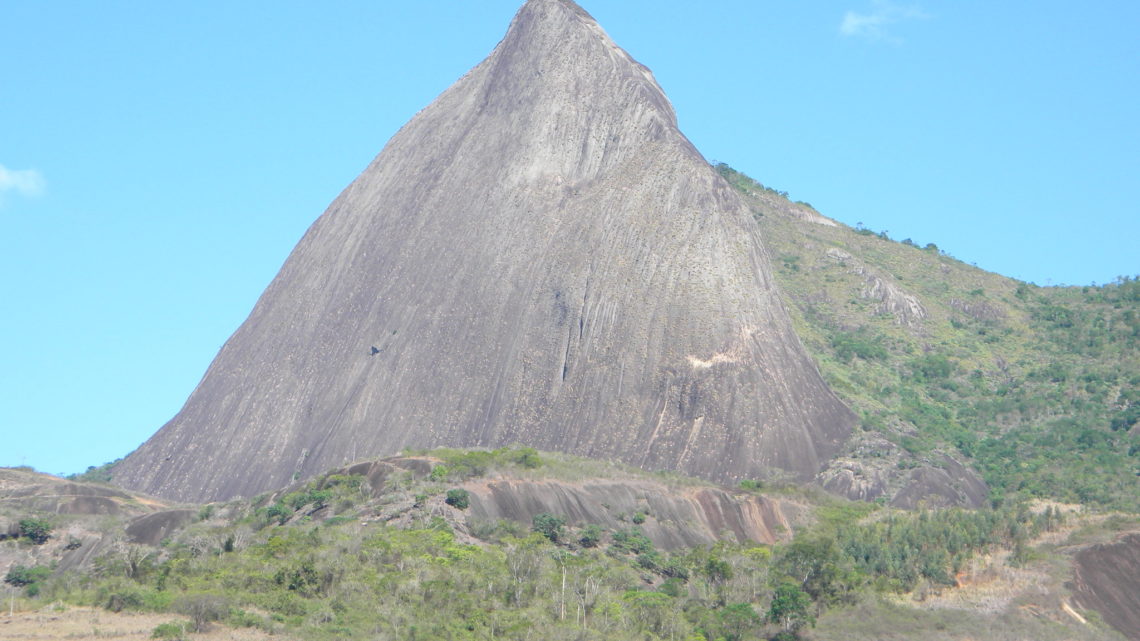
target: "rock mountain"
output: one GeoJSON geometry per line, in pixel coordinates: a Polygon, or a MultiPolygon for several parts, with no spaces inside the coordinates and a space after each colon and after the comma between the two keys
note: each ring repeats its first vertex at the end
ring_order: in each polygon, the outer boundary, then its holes
{"type": "Polygon", "coordinates": [[[116,467],[116,483],[176,500],[216,500],[258,493],[366,456],[391,454],[407,447],[528,445],[726,481],[783,472],[809,479],[839,450],[856,418],[828,389],[792,328],[772,280],[769,259],[747,205],[678,130],[673,108],[649,71],[614,44],[589,14],[569,0],[528,0],[493,53],[412,119],[309,229],[241,327],[228,340],[178,415],[116,467]]]}

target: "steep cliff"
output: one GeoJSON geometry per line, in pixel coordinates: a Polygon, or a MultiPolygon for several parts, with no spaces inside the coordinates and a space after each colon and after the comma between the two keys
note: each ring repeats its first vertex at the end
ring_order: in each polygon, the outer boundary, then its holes
{"type": "Polygon", "coordinates": [[[307,232],[245,322],[222,349],[180,413],[116,468],[117,483],[180,500],[212,500],[257,493],[365,456],[392,454],[406,447],[528,445],[725,481],[780,473],[807,480],[825,464],[849,434],[855,416],[830,392],[796,337],[772,282],[769,259],[748,208],[679,131],[671,105],[649,71],[616,46],[588,14],[569,0],[529,0],[493,53],[409,122],[307,232]]]}

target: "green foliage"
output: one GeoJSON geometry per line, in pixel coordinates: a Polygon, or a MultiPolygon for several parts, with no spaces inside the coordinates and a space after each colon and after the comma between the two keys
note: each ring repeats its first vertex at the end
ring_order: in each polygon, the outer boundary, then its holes
{"type": "Polygon", "coordinates": [[[433,482],[460,481],[484,476],[493,469],[536,469],[542,466],[543,462],[537,451],[530,447],[506,447],[493,450],[471,450],[439,449],[424,453],[443,459],[444,464],[435,466],[432,470],[430,477],[433,482]]]}
{"type": "Polygon", "coordinates": [[[883,344],[883,338],[871,332],[865,328],[861,328],[853,332],[836,331],[830,338],[832,347],[835,351],[837,358],[844,362],[849,362],[856,357],[865,360],[885,360],[889,355],[883,344]]]}
{"type": "Polygon", "coordinates": [[[89,466],[85,472],[68,475],[66,479],[80,482],[109,483],[112,481],[114,468],[123,460],[121,458],[110,462],[105,463],[99,466],[89,466]]]}
{"type": "Polygon", "coordinates": [[[533,518],[533,530],[542,535],[552,542],[558,542],[561,538],[565,520],[561,518],[548,513],[538,513],[533,518]]]}
{"type": "Polygon", "coordinates": [[[752,492],[757,492],[764,489],[764,484],[762,480],[745,479],[739,482],[739,487],[744,490],[752,492]]]}
{"type": "Polygon", "coordinates": [[[732,185],[739,190],[745,193],[763,193],[787,199],[788,192],[775,189],[765,186],[759,182],[737,171],[725,163],[716,163],[713,168],[732,185]]]}
{"type": "Polygon", "coordinates": [[[814,624],[814,618],[810,612],[811,600],[808,594],[799,587],[794,581],[783,580],[776,587],[766,617],[767,621],[780,625],[783,631],[787,633],[793,633],[806,624],[814,624]]]}
{"type": "Polygon", "coordinates": [[[652,542],[637,526],[632,528],[615,531],[612,535],[612,544],[614,549],[619,552],[629,554],[644,554],[652,551],[654,547],[652,542]]]}
{"type": "Polygon", "coordinates": [[[30,540],[35,544],[40,545],[45,543],[50,539],[53,528],[52,524],[45,519],[31,518],[23,518],[18,523],[18,527],[19,535],[30,540]]]}
{"type": "Polygon", "coordinates": [[[949,378],[954,371],[954,365],[944,354],[931,353],[922,356],[911,361],[910,365],[912,370],[912,375],[919,380],[928,381],[935,381],[949,378]]]}
{"type": "Polygon", "coordinates": [[[30,567],[21,565],[13,565],[8,571],[3,581],[16,587],[22,587],[34,585],[44,580],[51,575],[51,569],[43,566],[34,566],[30,567]]]}
{"type": "Polygon", "coordinates": [[[447,491],[445,502],[449,505],[461,510],[466,510],[469,506],[470,495],[468,491],[463,489],[452,489],[447,491]]]}
{"type": "MultiPolygon", "coordinates": [[[[946,581],[969,556],[999,544],[1013,550],[1013,563],[1033,562],[1032,537],[1060,522],[1054,510],[1035,514],[1012,503],[1001,510],[873,513],[884,508],[806,494],[798,495],[816,506],[817,525],[774,547],[725,543],[664,553],[635,524],[606,536],[599,525],[588,525],[568,536],[561,518],[547,514],[535,519],[536,532],[527,533],[523,524],[472,525],[471,532],[485,538],[480,545],[460,544],[444,518],[411,509],[399,528],[375,519],[324,521],[290,518],[283,527],[260,527],[266,510],[279,505],[288,513],[314,503],[288,497],[317,491],[358,492],[364,486],[325,478],[262,504],[263,512],[253,513],[252,503],[217,508],[210,519],[193,523],[159,550],[129,545],[99,560],[90,576],[63,575],[40,580],[42,598],[99,604],[111,609],[185,614],[198,629],[218,620],[300,639],[410,637],[414,625],[417,638],[504,639],[576,637],[618,639],[767,639],[777,627],[790,638],[817,616],[852,607],[856,596],[874,589],[893,591],[946,581]]],[[[400,485],[362,509],[361,514],[405,503],[408,495],[421,489],[442,490],[423,478],[418,485],[400,485]]]]}
{"type": "MultiPolygon", "coordinates": [[[[273,523],[284,525],[305,507],[307,514],[312,514],[330,507],[335,503],[341,508],[351,507],[359,497],[364,484],[364,478],[359,475],[344,475],[334,474],[307,483],[302,489],[285,494],[269,505],[258,508],[257,513],[265,524],[273,523]]],[[[254,501],[255,504],[262,501],[254,501]]]]}
{"type": "Polygon", "coordinates": [[[158,639],[168,641],[185,641],[186,637],[187,625],[185,622],[171,622],[160,624],[153,629],[151,636],[152,639],[158,639]]]}
{"type": "Polygon", "coordinates": [[[601,543],[603,535],[603,529],[598,524],[588,524],[580,531],[578,541],[581,546],[585,548],[592,548],[596,547],[601,543]]]}
{"type": "Polygon", "coordinates": [[[863,429],[878,432],[904,449],[899,468],[916,467],[933,452],[944,451],[982,473],[993,494],[991,498],[1032,496],[1140,512],[1140,434],[1130,432],[1140,421],[1135,394],[1140,385],[1140,279],[1124,276],[1107,285],[1086,287],[1039,287],[986,272],[957,261],[930,242],[921,252],[911,243],[894,243],[887,234],[863,227],[821,226],[787,214],[789,206],[730,168],[717,169],[744,195],[780,268],[773,272],[800,336],[839,396],[863,417],[863,429]],[[921,318],[901,316],[888,306],[877,304],[867,288],[869,276],[895,286],[922,306],[921,318]],[[803,253],[809,245],[817,252],[815,260],[803,253]]]}
{"type": "Polygon", "coordinates": [[[846,556],[835,538],[825,534],[797,537],[791,544],[783,548],[773,564],[773,575],[795,582],[812,600],[825,605],[831,605],[846,601],[850,594],[861,583],[861,577],[855,571],[850,558],[846,556]]]}

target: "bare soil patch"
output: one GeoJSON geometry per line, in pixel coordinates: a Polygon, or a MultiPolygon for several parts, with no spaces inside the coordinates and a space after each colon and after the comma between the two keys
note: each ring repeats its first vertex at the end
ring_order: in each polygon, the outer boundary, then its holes
{"type": "MultiPolygon", "coordinates": [[[[92,639],[103,641],[150,641],[155,626],[173,621],[186,621],[184,617],[168,614],[116,613],[97,608],[64,606],[60,608],[52,607],[36,611],[17,611],[10,617],[6,606],[0,616],[0,639],[7,641],[70,641],[92,639]]],[[[214,623],[206,633],[186,635],[195,641],[285,641],[289,638],[278,635],[271,636],[262,630],[249,628],[235,629],[214,623]]]]}

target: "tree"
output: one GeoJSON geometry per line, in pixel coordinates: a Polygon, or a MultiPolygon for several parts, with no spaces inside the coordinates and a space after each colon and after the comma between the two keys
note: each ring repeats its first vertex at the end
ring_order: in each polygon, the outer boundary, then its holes
{"type": "Polygon", "coordinates": [[[51,536],[52,527],[50,523],[44,519],[26,518],[19,521],[19,529],[20,535],[29,539],[34,543],[38,545],[45,543],[51,536]]]}
{"type": "Polygon", "coordinates": [[[722,638],[726,641],[741,641],[745,639],[756,638],[751,634],[764,621],[749,603],[736,603],[717,610],[715,618],[719,634],[718,638],[722,638]]]}
{"type": "Polygon", "coordinates": [[[210,622],[217,621],[221,619],[229,613],[229,607],[225,598],[217,595],[205,593],[186,595],[180,598],[173,604],[175,610],[190,617],[192,622],[193,630],[196,634],[203,632],[208,628],[210,622]]]}
{"type": "Polygon", "coordinates": [[[544,535],[548,539],[552,542],[557,542],[562,533],[562,529],[566,520],[548,513],[541,513],[533,516],[533,530],[544,535]]]}
{"type": "Polygon", "coordinates": [[[728,581],[732,579],[734,574],[732,566],[726,561],[716,556],[710,556],[701,569],[707,579],[709,586],[716,592],[717,605],[724,605],[726,598],[725,588],[728,581]]]}
{"type": "Polygon", "coordinates": [[[833,539],[822,537],[799,537],[784,548],[774,565],[777,577],[781,575],[797,583],[811,598],[819,603],[821,607],[843,600],[858,582],[859,578],[851,568],[833,539]]]}
{"type": "Polygon", "coordinates": [[[780,625],[786,633],[794,633],[806,623],[814,624],[814,619],[810,613],[811,600],[808,594],[801,589],[799,585],[791,581],[782,581],[776,588],[766,617],[767,621],[780,625]]]}
{"type": "Polygon", "coordinates": [[[9,570],[5,577],[4,582],[16,587],[22,587],[35,584],[50,576],[51,572],[50,568],[42,566],[29,567],[21,565],[13,565],[9,570]]]}

